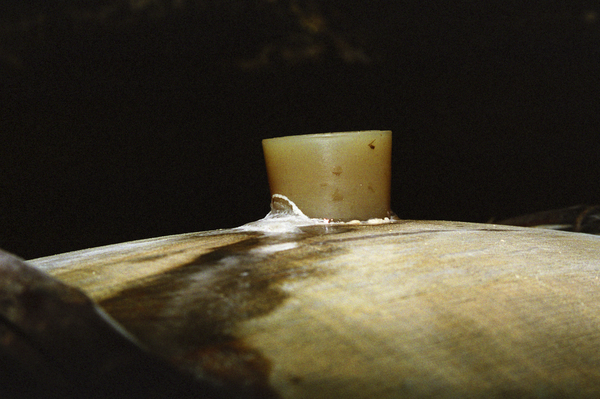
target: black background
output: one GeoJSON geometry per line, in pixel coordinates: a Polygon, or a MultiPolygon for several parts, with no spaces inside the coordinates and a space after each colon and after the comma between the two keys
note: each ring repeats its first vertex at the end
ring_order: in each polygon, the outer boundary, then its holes
{"type": "Polygon", "coordinates": [[[4,4],[0,48],[1,85],[0,130],[0,246],[27,259],[105,244],[178,233],[232,227],[261,218],[269,211],[269,196],[260,140],[268,137],[321,132],[377,129],[394,131],[393,209],[401,218],[479,221],[576,204],[598,202],[600,109],[600,5],[588,2],[468,2],[314,1],[96,2],[91,5],[51,1],[4,4]]]}

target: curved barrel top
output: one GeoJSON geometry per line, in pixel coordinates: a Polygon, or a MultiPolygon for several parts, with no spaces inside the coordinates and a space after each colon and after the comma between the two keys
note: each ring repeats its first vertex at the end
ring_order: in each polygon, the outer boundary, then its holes
{"type": "Polygon", "coordinates": [[[186,370],[241,386],[239,390],[289,398],[372,397],[453,397],[554,396],[592,397],[600,393],[600,236],[518,227],[435,221],[399,221],[385,224],[327,224],[297,225],[287,232],[266,231],[261,224],[250,224],[241,228],[180,235],[126,243],[39,259],[31,263],[90,294],[105,310],[153,350],[186,370]]]}

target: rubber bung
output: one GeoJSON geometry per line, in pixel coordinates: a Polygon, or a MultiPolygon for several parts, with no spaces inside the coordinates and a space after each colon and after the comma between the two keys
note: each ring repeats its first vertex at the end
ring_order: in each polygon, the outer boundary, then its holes
{"type": "Polygon", "coordinates": [[[337,221],[364,220],[389,217],[392,213],[390,207],[392,135],[391,131],[373,131],[340,132],[291,136],[266,139],[262,141],[271,195],[278,194],[283,195],[293,201],[303,213],[312,218],[322,218],[337,221]]]}

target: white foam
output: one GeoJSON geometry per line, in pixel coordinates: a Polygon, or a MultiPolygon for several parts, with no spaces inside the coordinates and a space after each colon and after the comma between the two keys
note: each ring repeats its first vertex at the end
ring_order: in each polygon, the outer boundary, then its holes
{"type": "Polygon", "coordinates": [[[284,243],[274,244],[261,246],[250,250],[250,253],[257,254],[269,254],[287,250],[292,249],[298,247],[298,242],[286,242],[284,243]]]}
{"type": "Polygon", "coordinates": [[[391,223],[396,220],[395,216],[383,218],[375,218],[364,221],[354,220],[347,222],[334,222],[330,219],[316,218],[310,218],[303,213],[296,204],[284,195],[273,194],[271,204],[271,210],[263,219],[243,225],[233,230],[260,232],[267,234],[301,233],[300,227],[315,225],[333,224],[334,225],[353,225],[370,224],[368,225],[391,223]]]}
{"type": "Polygon", "coordinates": [[[258,232],[267,234],[300,233],[300,227],[328,223],[325,219],[310,218],[303,213],[295,203],[284,196],[279,194],[273,194],[271,204],[271,210],[263,219],[240,226],[236,230],[258,232]]]}

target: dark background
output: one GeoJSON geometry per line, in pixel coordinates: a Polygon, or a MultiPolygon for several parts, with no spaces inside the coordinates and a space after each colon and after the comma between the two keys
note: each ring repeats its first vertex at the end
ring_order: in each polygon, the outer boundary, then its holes
{"type": "Polygon", "coordinates": [[[551,2],[483,1],[478,2],[229,0],[27,1],[2,3],[0,11],[0,246],[27,259],[100,245],[164,235],[237,226],[263,217],[269,211],[269,196],[260,140],[268,137],[334,131],[389,129],[394,132],[393,209],[402,218],[484,221],[583,203],[598,203],[600,95],[600,7],[596,2],[578,1],[551,2]]]}

